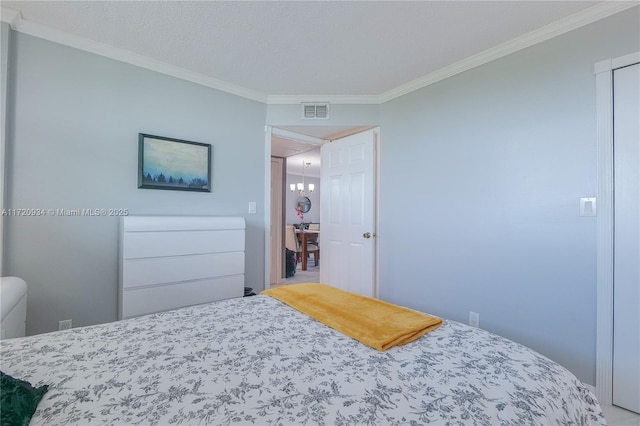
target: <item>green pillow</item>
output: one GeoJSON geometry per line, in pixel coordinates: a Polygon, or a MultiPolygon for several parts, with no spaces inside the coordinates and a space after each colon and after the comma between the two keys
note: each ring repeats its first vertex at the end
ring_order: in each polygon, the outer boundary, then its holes
{"type": "Polygon", "coordinates": [[[0,371],[0,398],[1,402],[0,413],[0,421],[1,425],[22,426],[27,426],[36,409],[38,404],[48,389],[48,384],[35,388],[28,382],[14,378],[0,371]]]}

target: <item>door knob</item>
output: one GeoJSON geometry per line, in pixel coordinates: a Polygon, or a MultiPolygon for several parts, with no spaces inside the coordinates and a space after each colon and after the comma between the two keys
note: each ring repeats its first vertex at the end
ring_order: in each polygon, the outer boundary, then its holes
{"type": "Polygon", "coordinates": [[[369,232],[367,232],[363,234],[363,237],[367,239],[371,238],[371,233],[369,232]]]}

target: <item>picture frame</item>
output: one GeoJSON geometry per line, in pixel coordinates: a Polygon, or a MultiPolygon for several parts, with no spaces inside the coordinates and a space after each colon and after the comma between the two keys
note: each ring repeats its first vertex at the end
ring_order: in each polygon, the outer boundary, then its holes
{"type": "Polygon", "coordinates": [[[178,139],[141,133],[139,133],[138,142],[139,161],[138,166],[138,188],[206,192],[211,192],[211,145],[209,144],[178,139]]]}

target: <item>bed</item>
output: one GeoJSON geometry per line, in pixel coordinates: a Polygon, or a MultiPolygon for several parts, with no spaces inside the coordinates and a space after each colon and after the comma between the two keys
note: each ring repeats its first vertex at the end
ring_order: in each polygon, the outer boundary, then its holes
{"type": "Polygon", "coordinates": [[[600,406],[592,393],[567,370],[547,358],[519,344],[477,328],[446,320],[436,329],[412,342],[383,352],[371,348],[262,293],[254,297],[234,298],[105,324],[4,341],[0,342],[1,371],[36,385],[49,384],[49,389],[40,403],[30,424],[89,425],[400,425],[444,424],[507,425],[606,425],[600,406]]]}

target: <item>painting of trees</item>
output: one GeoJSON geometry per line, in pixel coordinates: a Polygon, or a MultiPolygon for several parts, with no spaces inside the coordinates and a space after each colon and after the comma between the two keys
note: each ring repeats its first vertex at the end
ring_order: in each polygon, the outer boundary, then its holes
{"type": "Polygon", "coordinates": [[[211,145],[143,134],[139,134],[139,188],[202,191],[210,192],[211,162],[211,145]]]}

